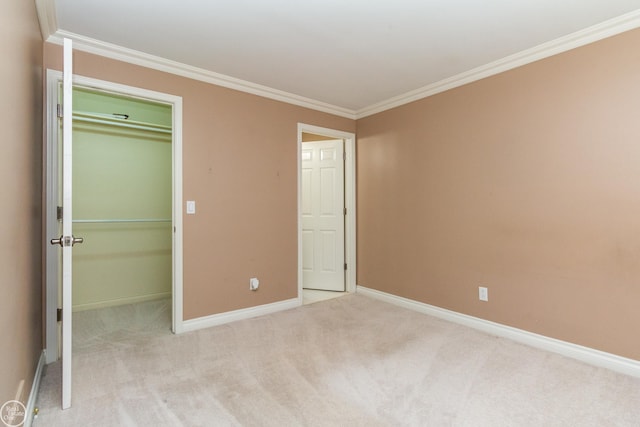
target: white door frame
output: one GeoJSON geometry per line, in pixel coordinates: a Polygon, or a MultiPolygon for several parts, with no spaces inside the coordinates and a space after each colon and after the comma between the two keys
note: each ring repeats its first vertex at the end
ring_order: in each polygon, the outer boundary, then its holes
{"type": "MultiPolygon", "coordinates": [[[[49,240],[58,236],[57,209],[58,199],[58,130],[57,109],[59,85],[63,77],[62,72],[56,70],[46,69],[46,101],[45,116],[46,130],[44,159],[43,186],[45,194],[45,240],[45,282],[46,296],[45,300],[46,332],[46,363],[52,363],[58,359],[58,332],[57,319],[58,297],[58,256],[59,248],[49,244],[49,240]]],[[[73,85],[172,105],[172,174],[173,178],[172,189],[172,223],[173,227],[172,250],[172,332],[177,333],[183,332],[183,248],[182,193],[182,97],[91,78],[73,74],[73,85]]]]}
{"type": "Polygon", "coordinates": [[[302,123],[298,123],[297,162],[297,177],[298,241],[298,295],[299,305],[303,300],[303,278],[302,262],[303,258],[302,243],[302,195],[301,191],[302,171],[302,162],[301,153],[303,133],[310,133],[325,136],[329,139],[343,139],[345,144],[345,167],[344,171],[345,189],[345,206],[346,210],[345,223],[345,262],[347,266],[345,277],[345,292],[356,293],[356,185],[355,167],[356,149],[355,145],[356,137],[354,133],[346,132],[302,123]]]}

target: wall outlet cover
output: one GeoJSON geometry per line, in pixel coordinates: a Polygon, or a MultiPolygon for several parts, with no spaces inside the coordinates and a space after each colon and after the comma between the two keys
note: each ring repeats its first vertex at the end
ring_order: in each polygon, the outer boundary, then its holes
{"type": "Polygon", "coordinates": [[[479,299],[482,301],[488,301],[488,288],[486,287],[479,287],[479,299]]]}

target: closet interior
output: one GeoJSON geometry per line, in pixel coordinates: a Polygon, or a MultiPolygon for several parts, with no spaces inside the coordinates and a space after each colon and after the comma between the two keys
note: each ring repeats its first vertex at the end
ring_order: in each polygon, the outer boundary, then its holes
{"type": "Polygon", "coordinates": [[[73,253],[73,311],[80,311],[171,298],[172,282],[172,109],[169,105],[82,88],[74,88],[73,117],[73,225],[74,235],[84,237],[84,244],[75,246],[73,253]]]}

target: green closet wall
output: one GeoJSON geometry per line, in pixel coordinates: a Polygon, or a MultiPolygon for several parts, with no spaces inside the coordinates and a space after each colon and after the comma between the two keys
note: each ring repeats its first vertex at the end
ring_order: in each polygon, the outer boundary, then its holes
{"type": "MultiPolygon", "coordinates": [[[[172,215],[172,156],[171,135],[147,130],[130,129],[118,126],[92,123],[74,119],[73,132],[73,199],[74,235],[84,237],[84,243],[73,248],[73,310],[83,310],[170,297],[172,281],[172,243],[171,222],[108,222],[112,220],[170,220],[172,215]],[[107,220],[99,223],[78,223],[77,220],[107,220]]],[[[126,122],[146,122],[170,127],[172,122],[170,106],[76,88],[74,92],[74,117],[84,113],[111,115],[115,113],[130,115],[126,122]]]]}

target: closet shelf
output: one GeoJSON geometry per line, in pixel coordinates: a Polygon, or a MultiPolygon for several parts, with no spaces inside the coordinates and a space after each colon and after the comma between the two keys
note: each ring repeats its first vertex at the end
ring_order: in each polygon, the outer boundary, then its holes
{"type": "Polygon", "coordinates": [[[135,121],[119,118],[108,114],[90,113],[77,111],[73,113],[73,120],[83,122],[100,124],[112,126],[117,126],[134,129],[151,131],[159,133],[172,134],[172,130],[171,126],[160,125],[151,123],[135,121]]]}
{"type": "Polygon", "coordinates": [[[146,223],[167,222],[171,222],[171,219],[75,219],[71,221],[74,223],[146,223]]]}

